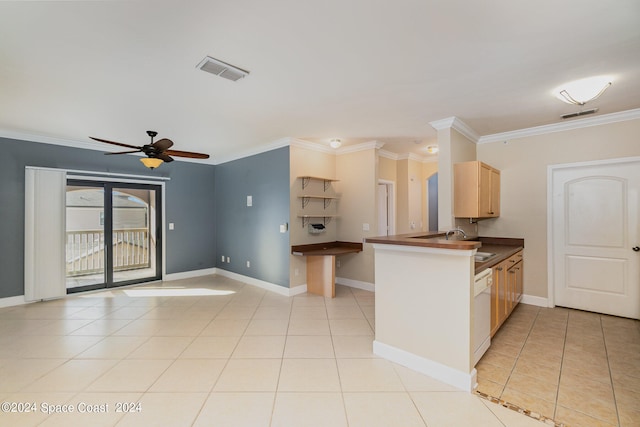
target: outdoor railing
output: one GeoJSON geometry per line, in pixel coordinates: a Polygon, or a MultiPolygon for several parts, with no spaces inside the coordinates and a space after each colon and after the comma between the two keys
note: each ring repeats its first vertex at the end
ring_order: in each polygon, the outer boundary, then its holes
{"type": "MultiPolygon", "coordinates": [[[[104,271],[104,259],[105,239],[103,230],[84,230],[66,232],[66,249],[67,277],[80,276],[104,271]]],[[[130,270],[149,267],[149,233],[147,229],[140,228],[136,229],[114,230],[112,246],[113,250],[113,264],[114,271],[130,270]]]]}

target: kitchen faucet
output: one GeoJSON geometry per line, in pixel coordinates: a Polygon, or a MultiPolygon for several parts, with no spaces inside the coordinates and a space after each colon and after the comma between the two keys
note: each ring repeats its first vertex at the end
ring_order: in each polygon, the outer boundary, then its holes
{"type": "Polygon", "coordinates": [[[454,235],[457,231],[458,232],[462,235],[462,237],[466,239],[467,237],[466,233],[460,228],[454,228],[456,229],[452,229],[446,232],[445,237],[447,241],[449,238],[450,233],[454,235]]]}

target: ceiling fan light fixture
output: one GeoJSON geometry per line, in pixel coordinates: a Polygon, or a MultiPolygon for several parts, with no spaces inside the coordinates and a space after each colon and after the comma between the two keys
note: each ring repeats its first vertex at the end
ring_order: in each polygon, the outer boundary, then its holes
{"type": "Polygon", "coordinates": [[[158,167],[163,164],[163,160],[158,158],[146,157],[145,157],[140,159],[140,160],[145,166],[146,167],[150,169],[154,169],[158,167]]]}
{"type": "Polygon", "coordinates": [[[565,103],[582,106],[589,102],[594,100],[601,96],[612,83],[612,78],[609,76],[596,76],[566,83],[554,89],[553,94],[559,99],[565,103]]]}
{"type": "Polygon", "coordinates": [[[438,145],[430,145],[426,147],[426,149],[427,153],[431,154],[435,154],[438,153],[439,149],[438,145]]]}
{"type": "Polygon", "coordinates": [[[336,149],[340,147],[341,147],[342,144],[340,139],[334,138],[332,139],[331,139],[329,143],[332,148],[336,149]]]}
{"type": "Polygon", "coordinates": [[[240,68],[211,57],[207,55],[196,67],[206,72],[234,81],[236,81],[247,76],[250,72],[240,68]]]}

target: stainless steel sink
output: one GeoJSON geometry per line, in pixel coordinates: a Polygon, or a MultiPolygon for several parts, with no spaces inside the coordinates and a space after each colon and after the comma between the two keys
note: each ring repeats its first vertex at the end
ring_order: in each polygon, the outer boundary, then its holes
{"type": "Polygon", "coordinates": [[[483,262],[488,260],[496,255],[495,253],[481,252],[476,252],[475,256],[474,254],[475,261],[483,262]]]}

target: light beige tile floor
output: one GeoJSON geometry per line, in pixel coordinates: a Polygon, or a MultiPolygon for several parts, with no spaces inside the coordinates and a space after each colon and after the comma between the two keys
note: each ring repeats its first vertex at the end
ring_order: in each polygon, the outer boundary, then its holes
{"type": "Polygon", "coordinates": [[[491,347],[477,365],[478,373],[479,391],[554,420],[572,426],[609,426],[632,427],[640,426],[640,321],[563,308],[549,309],[520,304],[493,338],[491,347]]]}
{"type": "MultiPolygon", "coordinates": [[[[496,426],[541,426],[540,422],[469,393],[459,391],[433,379],[375,356],[371,351],[375,324],[374,293],[338,286],[335,300],[306,294],[288,298],[218,276],[206,277],[73,296],[60,300],[0,309],[0,401],[19,403],[22,412],[0,412],[0,426],[286,426],[387,426],[496,426]],[[166,291],[192,291],[203,288],[221,295],[166,296],[166,291]]],[[[617,413],[633,421],[640,391],[637,382],[628,379],[629,357],[620,357],[611,362],[611,372],[627,393],[615,397],[626,405],[617,413]]],[[[612,344],[626,342],[628,337],[611,321],[612,344]]],[[[597,340],[571,342],[578,352],[584,346],[598,346],[597,340]]],[[[522,351],[506,341],[499,346],[519,355],[522,351]]],[[[560,389],[574,387],[572,382],[559,378],[560,389]]],[[[510,364],[506,357],[494,356],[498,365],[510,364]]],[[[557,363],[555,355],[540,363],[557,363]]],[[[612,396],[598,394],[597,403],[612,396]]],[[[565,400],[572,403],[575,396],[568,393],[565,400]]],[[[535,361],[540,350],[532,346],[535,361]]],[[[567,419],[576,414],[567,411],[567,419]]]]}

